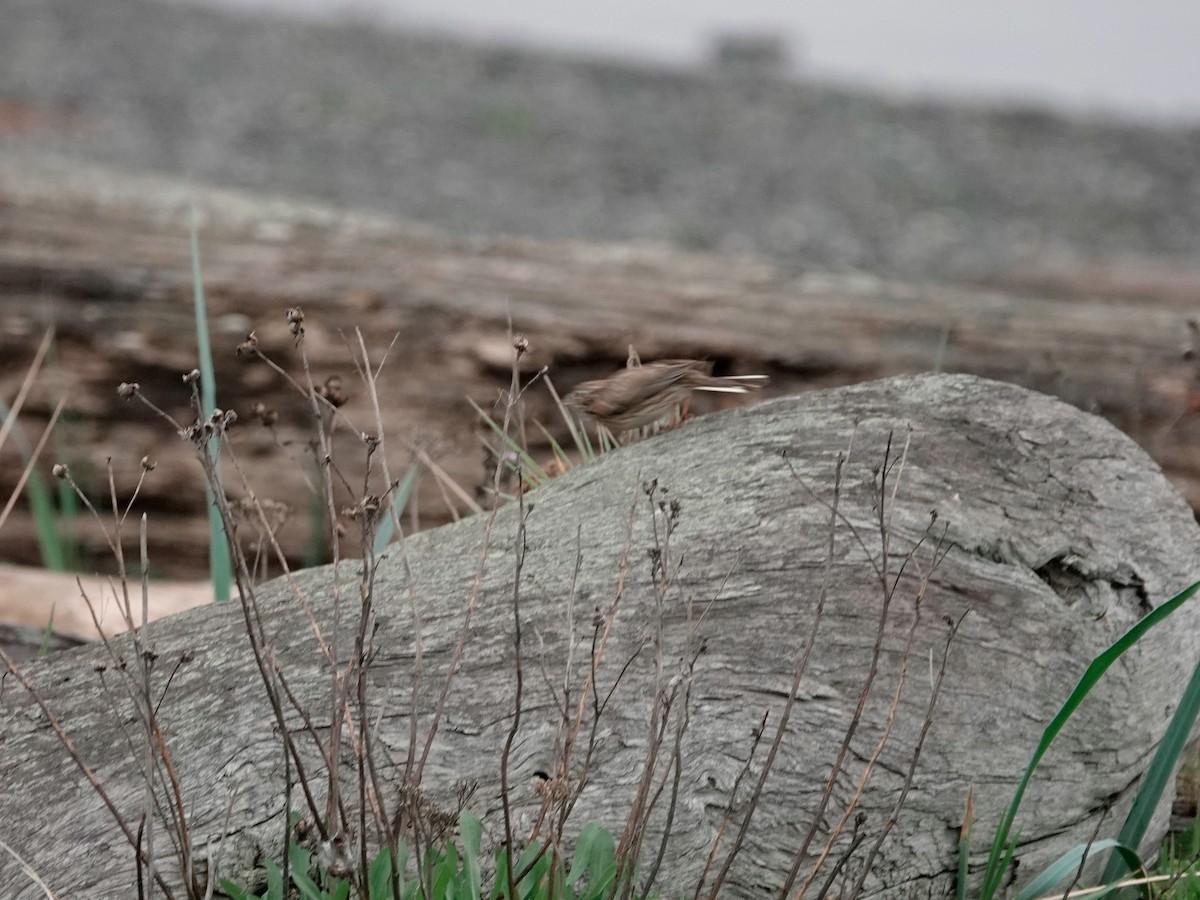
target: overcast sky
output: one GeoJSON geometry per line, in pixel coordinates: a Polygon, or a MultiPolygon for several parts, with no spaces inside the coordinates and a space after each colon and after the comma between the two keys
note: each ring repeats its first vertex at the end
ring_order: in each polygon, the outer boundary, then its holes
{"type": "Polygon", "coordinates": [[[445,30],[483,40],[494,39],[688,65],[703,59],[712,35],[722,31],[775,33],[785,37],[800,70],[811,76],[876,86],[907,93],[933,92],[1027,100],[1084,110],[1118,111],[1125,114],[1200,119],[1200,0],[993,0],[988,4],[963,0],[621,0],[587,3],[559,0],[205,0],[210,3],[244,7],[259,6],[308,15],[342,16],[350,14],[406,25],[445,30]]]}

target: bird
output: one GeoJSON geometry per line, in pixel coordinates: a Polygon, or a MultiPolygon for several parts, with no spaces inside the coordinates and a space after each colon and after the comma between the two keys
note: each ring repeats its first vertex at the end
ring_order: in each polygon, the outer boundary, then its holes
{"type": "Polygon", "coordinates": [[[711,375],[712,362],[687,359],[669,359],[621,369],[604,378],[585,382],[577,386],[565,399],[566,404],[618,436],[624,433],[656,422],[676,407],[687,402],[693,390],[728,393],[745,393],[762,388],[769,379],[764,375],[751,375],[716,377],[711,375]]]}

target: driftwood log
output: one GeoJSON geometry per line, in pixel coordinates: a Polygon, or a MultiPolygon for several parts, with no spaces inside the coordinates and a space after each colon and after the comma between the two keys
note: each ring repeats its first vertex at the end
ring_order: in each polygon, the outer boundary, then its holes
{"type": "MultiPolygon", "coordinates": [[[[878,672],[800,876],[838,823],[884,733],[894,692],[901,686],[893,727],[857,805],[866,839],[842,873],[853,880],[907,784],[952,621],[961,620],[903,808],[866,873],[866,897],[945,897],[951,892],[956,842],[969,789],[974,788],[976,875],[991,832],[1042,730],[1092,656],[1152,608],[1193,581],[1200,532],[1187,505],[1144,452],[1107,422],[1041,394],[969,376],[913,376],[793,397],[702,418],[570,473],[497,512],[470,635],[422,785],[431,802],[450,805],[459,781],[479,782],[472,803],[492,840],[502,833],[498,785],[501,751],[514,709],[514,591],[518,521],[526,525],[519,596],[524,684],[521,724],[509,763],[518,821],[527,827],[540,802],[526,782],[538,770],[552,771],[559,699],[569,648],[575,650],[568,682],[579,686],[587,670],[594,623],[620,597],[613,633],[597,672],[601,691],[617,688],[601,719],[591,773],[573,820],[621,829],[645,759],[658,651],[665,675],[690,690],[678,793],[658,884],[673,895],[694,885],[765,713],[768,723],[746,784],[759,772],[820,605],[816,642],[775,764],[722,897],[763,897],[779,889],[809,826],[870,669],[884,602],[877,567],[897,581],[882,629],[878,672]],[[660,604],[653,575],[656,556],[674,579],[660,604]],[[689,678],[683,662],[701,649],[689,678]],[[677,518],[666,547],[666,520],[677,518]]],[[[250,654],[238,607],[196,609],[150,626],[159,686],[182,653],[195,654],[176,674],[160,710],[198,843],[221,840],[225,873],[245,873],[260,845],[275,853],[281,831],[283,772],[279,743],[250,654]]],[[[1156,629],[1118,664],[1066,729],[1032,782],[1018,819],[1020,878],[1089,837],[1107,810],[1106,829],[1120,822],[1196,656],[1200,607],[1184,605],[1172,626],[1156,629]]],[[[133,887],[132,853],[30,699],[10,675],[0,698],[0,815],[4,837],[63,897],[126,898],[133,887]]],[[[488,519],[478,516],[407,539],[411,584],[396,553],[380,564],[375,585],[379,617],[371,703],[382,760],[403,759],[409,739],[414,653],[411,585],[425,638],[418,730],[423,735],[468,603],[488,519]]],[[[26,671],[125,816],[136,820],[144,792],[123,733],[132,726],[127,702],[93,670],[105,651],[96,647],[62,653],[26,671]]],[[[292,587],[281,579],[259,588],[273,647],[320,734],[328,725],[328,676],[292,587]]],[[[300,572],[295,583],[331,630],[331,569],[300,572]]],[[[0,857],[0,896],[33,896],[16,864],[0,857]]],[[[357,563],[342,565],[344,619],[356,601],[357,563]]],[[[645,843],[652,857],[669,805],[669,778],[645,843]]],[[[1166,828],[1166,803],[1145,840],[1150,849],[1166,828]]],[[[745,784],[732,803],[736,824],[745,811],[745,784]]],[[[820,879],[848,845],[849,823],[820,879]]],[[[673,742],[673,717],[659,778],[673,742]]]]}
{"type": "MultiPolygon", "coordinates": [[[[468,492],[485,480],[478,419],[465,398],[489,405],[509,380],[508,323],[531,338],[527,375],[545,364],[560,391],[623,365],[630,342],[644,358],[692,356],[714,359],[720,373],[767,373],[777,395],[933,369],[973,373],[1045,391],[1108,418],[1150,452],[1193,506],[1200,507],[1200,417],[1188,412],[1195,365],[1183,359],[1200,273],[1153,258],[1042,261],[989,285],[921,285],[861,276],[794,275],[766,261],[645,248],[509,239],[464,239],[390,220],[209,189],[64,163],[0,155],[0,396],[13,397],[44,327],[58,326],[57,374],[40,380],[22,421],[36,435],[60,395],[68,399],[58,447],[94,496],[107,495],[102,460],[112,458],[120,492],[133,488],[143,454],[159,462],[141,495],[158,520],[152,539],[163,575],[192,579],[207,575],[205,509],[201,478],[188,446],[144,410],[118,400],[116,384],[135,380],[174,415],[187,418],[187,391],[178,376],[196,365],[187,206],[194,195],[200,212],[200,246],[218,374],[218,405],[239,411],[246,426],[233,437],[260,495],[296,506],[280,537],[294,565],[312,543],[304,496],[305,443],[311,436],[306,404],[276,372],[235,359],[234,348],[253,328],[264,351],[297,379],[302,369],[282,314],[297,303],[308,312],[306,346],[317,381],[341,375],[355,422],[374,421],[345,342],[360,325],[377,362],[398,334],[379,379],[385,426],[401,472],[411,458],[400,441],[425,449],[468,492]],[[255,401],[277,410],[280,442],[292,441],[293,462],[249,415],[255,401]]],[[[31,519],[18,509],[5,528],[3,559],[26,564],[38,562],[31,519]]],[[[425,476],[417,503],[422,526],[450,518],[436,484],[425,476]]],[[[110,566],[109,553],[86,516],[77,525],[92,567],[110,566]]],[[[554,428],[559,418],[542,386],[527,394],[528,416],[554,428]]],[[[0,453],[0,496],[5,496],[22,471],[17,453],[0,453]]]]}

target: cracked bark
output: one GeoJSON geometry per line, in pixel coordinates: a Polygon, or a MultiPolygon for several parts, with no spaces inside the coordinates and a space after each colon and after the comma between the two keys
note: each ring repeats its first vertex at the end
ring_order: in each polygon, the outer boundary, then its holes
{"type": "MultiPolygon", "coordinates": [[[[612,598],[631,490],[654,477],[683,505],[672,545],[685,559],[675,603],[688,594],[709,607],[699,631],[709,647],[697,665],[690,729],[683,741],[683,790],[663,865],[666,889],[686,888],[697,873],[764,710],[778,715],[813,608],[825,559],[828,512],[795,480],[783,455],[818,496],[829,498],[835,457],[855,436],[841,506],[876,555],[874,477],[889,432],[913,434],[891,520],[892,552],[903,555],[923,534],[934,509],[951,547],[924,596],[912,665],[891,741],[861,802],[869,830],[888,816],[929,694],[922,661],[945,640],[944,618],[971,609],[951,654],[943,696],[905,809],[866,887],[876,897],[946,896],[951,888],[956,829],[968,788],[974,784],[978,865],[993,827],[1043,728],[1090,658],[1142,615],[1136,592],[1111,581],[1112,572],[1136,572],[1154,604],[1193,581],[1200,530],[1186,504],[1137,445],[1101,420],[1040,394],[967,376],[920,376],[798,396],[694,421],[681,429],[627,448],[531,494],[523,616],[543,637],[529,644],[556,681],[569,638],[564,628],[578,525],[585,539],[575,620],[583,624],[612,598]],[[1079,557],[1089,603],[1066,603],[1026,562],[1051,559],[1065,546],[1079,557]]],[[[216,837],[231,793],[236,794],[226,855],[232,878],[249,865],[259,840],[277,844],[282,791],[279,755],[236,609],[199,609],[153,625],[160,659],[191,649],[197,655],[177,675],[161,711],[198,836],[216,837]]],[[[1090,835],[1103,800],[1117,798],[1109,821],[1118,823],[1197,652],[1200,608],[1192,605],[1111,670],[1100,690],[1064,731],[1033,781],[1019,818],[1023,877],[1090,835]]],[[[880,603],[878,582],[863,551],[843,528],[837,537],[829,597],[813,662],[744,851],[723,896],[760,897],[785,874],[858,696],[880,603]]],[[[9,678],[0,697],[0,817],[7,839],[64,897],[126,898],[132,885],[131,855],[27,698],[9,678]]],[[[514,507],[500,511],[472,638],[448,704],[454,725],[441,730],[425,783],[434,798],[447,801],[459,779],[479,780],[475,805],[491,838],[498,834],[498,751],[510,723],[514,507]]],[[[82,648],[30,666],[28,671],[122,808],[135,816],[142,791],[121,734],[122,722],[97,701],[96,648],[82,648]]],[[[408,540],[425,636],[424,712],[436,696],[476,564],[483,523],[472,518],[408,540]]],[[[651,653],[632,664],[603,722],[595,766],[574,818],[618,828],[638,778],[654,674],[651,653]]],[[[379,656],[373,672],[382,746],[400,760],[406,747],[413,642],[402,566],[390,558],[378,570],[379,656]]],[[[638,643],[654,632],[650,516],[643,498],[637,507],[626,600],[599,676],[605,690],[638,643]]],[[[328,682],[305,622],[284,584],[274,582],[262,590],[282,664],[314,717],[328,709],[328,682]]],[[[829,820],[880,734],[913,610],[913,575],[895,599],[878,681],[837,788],[829,820]]],[[[532,816],[538,799],[524,787],[532,772],[551,769],[555,703],[532,658],[526,681],[529,699],[512,763],[517,815],[532,816]]],[[[665,658],[683,656],[688,621],[675,605],[664,619],[665,658]]],[[[328,568],[297,576],[321,616],[328,617],[328,568]]],[[[0,859],[0,896],[15,896],[27,883],[9,858],[0,859]]],[[[1165,831],[1168,796],[1149,834],[1148,845],[1165,831]]],[[[586,629],[575,659],[587,658],[586,629]]]]}

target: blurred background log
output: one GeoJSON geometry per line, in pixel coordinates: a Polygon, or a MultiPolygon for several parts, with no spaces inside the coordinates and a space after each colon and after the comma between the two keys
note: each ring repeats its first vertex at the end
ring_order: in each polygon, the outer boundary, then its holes
{"type": "MultiPolygon", "coordinates": [[[[614,245],[457,237],[382,217],[197,187],[201,257],[218,378],[218,405],[240,412],[234,444],[256,492],[291,508],[281,539],[292,561],[302,561],[314,540],[301,471],[312,470],[308,408],[301,396],[267,365],[237,359],[234,348],[253,330],[263,351],[296,379],[302,378],[301,360],[284,320],[285,309],[298,304],[306,311],[306,348],[316,382],[338,374],[350,399],[345,410],[360,431],[374,431],[374,417],[351,361],[357,326],[381,371],[380,388],[393,472],[401,472],[420,448],[470,493],[483,483],[485,454],[468,396],[486,408],[510,380],[510,327],[529,336],[531,351],[521,364],[529,376],[545,365],[559,391],[623,365],[631,343],[643,358],[691,356],[712,359],[719,373],[767,373],[773,395],[934,369],[983,375],[1044,391],[1107,418],[1141,443],[1195,508],[1200,504],[1200,464],[1196,459],[1195,364],[1187,359],[1200,271],[1147,258],[1035,266],[983,284],[913,283],[864,275],[790,274],[762,259],[614,245]],[[259,401],[280,414],[275,437],[253,419],[259,401]]],[[[32,433],[42,425],[60,394],[68,399],[56,451],[90,492],[106,494],[105,459],[111,459],[121,491],[132,489],[144,454],[158,461],[139,502],[151,516],[151,561],[161,575],[203,576],[207,535],[201,476],[189,446],[139,404],[118,399],[116,384],[132,380],[180,421],[188,419],[188,390],[179,377],[196,365],[188,228],[189,190],[181,183],[79,165],[9,156],[0,167],[0,396],[12,397],[45,327],[57,328],[56,356],[21,420],[32,433]]],[[[18,510],[6,528],[0,558],[34,564],[37,554],[30,514],[18,510]]],[[[434,481],[424,478],[416,507],[421,528],[452,517],[434,481]]],[[[564,434],[544,385],[527,394],[527,415],[564,434]]],[[[337,441],[342,465],[352,484],[362,455],[357,437],[343,430],[337,441]]],[[[92,565],[104,567],[107,553],[92,522],[77,524],[92,565]]],[[[0,497],[18,480],[20,459],[9,449],[0,457],[0,497]]]]}

